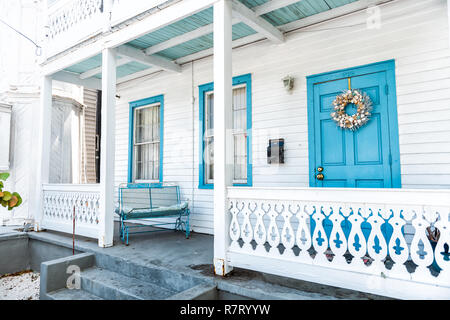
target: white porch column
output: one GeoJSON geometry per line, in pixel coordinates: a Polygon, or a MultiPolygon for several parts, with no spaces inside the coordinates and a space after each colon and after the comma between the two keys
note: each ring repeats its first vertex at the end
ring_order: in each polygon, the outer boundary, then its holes
{"type": "Polygon", "coordinates": [[[31,196],[29,207],[33,213],[35,224],[35,231],[42,231],[43,207],[43,203],[42,185],[50,182],[49,181],[50,160],[51,142],[51,129],[52,107],[52,78],[49,76],[43,76],[41,80],[40,93],[39,127],[37,153],[35,157],[37,161],[37,171],[35,177],[35,189],[31,196]]]}
{"type": "Polygon", "coordinates": [[[109,247],[113,245],[114,223],[114,174],[115,152],[115,111],[116,81],[116,58],[115,49],[104,49],[102,53],[102,92],[101,115],[101,140],[100,173],[100,187],[101,191],[100,202],[100,211],[99,234],[98,245],[101,247],[109,247]]]}
{"type": "Polygon", "coordinates": [[[232,4],[230,0],[221,0],[214,4],[214,122],[214,238],[214,268],[216,274],[224,276],[232,270],[227,261],[227,252],[230,242],[229,231],[230,216],[228,212],[227,195],[227,187],[232,185],[232,168],[233,164],[232,149],[232,84],[232,4]]]}

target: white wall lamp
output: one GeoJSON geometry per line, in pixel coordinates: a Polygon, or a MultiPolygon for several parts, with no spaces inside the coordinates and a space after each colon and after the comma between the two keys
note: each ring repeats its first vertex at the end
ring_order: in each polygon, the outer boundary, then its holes
{"type": "Polygon", "coordinates": [[[294,87],[294,86],[295,79],[294,78],[290,76],[286,76],[286,77],[282,79],[285,89],[290,93],[291,93],[294,87]]]}

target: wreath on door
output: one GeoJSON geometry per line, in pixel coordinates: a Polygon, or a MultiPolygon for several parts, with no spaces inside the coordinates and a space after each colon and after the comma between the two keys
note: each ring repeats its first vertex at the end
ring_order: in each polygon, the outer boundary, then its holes
{"type": "Polygon", "coordinates": [[[331,117],[337,124],[340,128],[344,129],[348,129],[354,131],[358,129],[367,124],[370,119],[372,108],[372,102],[370,98],[367,94],[362,92],[358,90],[349,90],[336,97],[333,103],[334,107],[334,112],[331,113],[331,117]],[[357,108],[356,114],[350,115],[346,112],[346,107],[350,104],[354,104],[357,108]]]}

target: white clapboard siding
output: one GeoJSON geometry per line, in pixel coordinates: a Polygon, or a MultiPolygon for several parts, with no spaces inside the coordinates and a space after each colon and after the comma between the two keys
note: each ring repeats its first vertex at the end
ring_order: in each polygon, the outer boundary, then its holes
{"type": "MultiPolygon", "coordinates": [[[[450,53],[446,2],[441,0],[403,0],[384,5],[381,10],[382,28],[378,30],[369,30],[364,26],[314,32],[310,31],[360,24],[367,19],[366,12],[361,12],[301,30],[287,34],[286,44],[278,45],[265,41],[233,50],[233,76],[252,73],[253,131],[253,176],[254,186],[269,187],[308,187],[309,181],[306,76],[393,59],[396,59],[396,71],[402,175],[403,188],[450,188],[450,115],[448,102],[450,98],[450,53]],[[270,138],[286,138],[286,164],[277,166],[267,165],[266,148],[270,138]],[[291,94],[285,90],[281,79],[288,75],[295,77],[295,87],[291,94]]],[[[129,102],[158,95],[164,94],[164,181],[179,183],[184,199],[189,199],[192,211],[191,222],[194,231],[213,233],[213,190],[198,190],[199,144],[199,121],[198,86],[213,81],[212,56],[183,66],[181,74],[162,73],[118,85],[119,98],[117,107],[116,168],[116,185],[127,180],[128,158],[129,102]],[[192,106],[192,93],[195,99],[192,106]]]]}
{"type": "Polygon", "coordinates": [[[84,88],[83,96],[84,110],[84,142],[85,146],[82,151],[83,152],[82,161],[82,167],[81,171],[83,176],[83,182],[88,183],[96,183],[95,155],[96,151],[96,119],[97,97],[97,90],[95,90],[84,88]]]}

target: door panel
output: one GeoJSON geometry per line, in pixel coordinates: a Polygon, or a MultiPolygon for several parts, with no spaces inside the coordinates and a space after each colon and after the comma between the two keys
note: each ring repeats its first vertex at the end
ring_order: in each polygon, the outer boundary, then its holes
{"type": "MultiPolygon", "coordinates": [[[[317,83],[313,83],[313,101],[309,100],[313,105],[313,122],[314,130],[312,138],[310,134],[310,144],[314,142],[314,162],[315,166],[312,170],[323,167],[324,180],[313,179],[313,186],[318,187],[361,188],[392,188],[392,175],[390,150],[389,103],[387,87],[388,81],[387,71],[381,71],[357,75],[354,73],[350,76],[317,83]],[[365,93],[371,98],[373,105],[371,120],[364,126],[356,131],[344,130],[338,127],[329,114],[334,110],[332,103],[336,96],[349,89],[349,77],[351,82],[351,88],[360,90],[365,93]]],[[[356,112],[356,106],[350,105],[346,109],[347,113],[352,114],[356,112]]],[[[314,175],[318,174],[317,170],[314,175]]]]}

